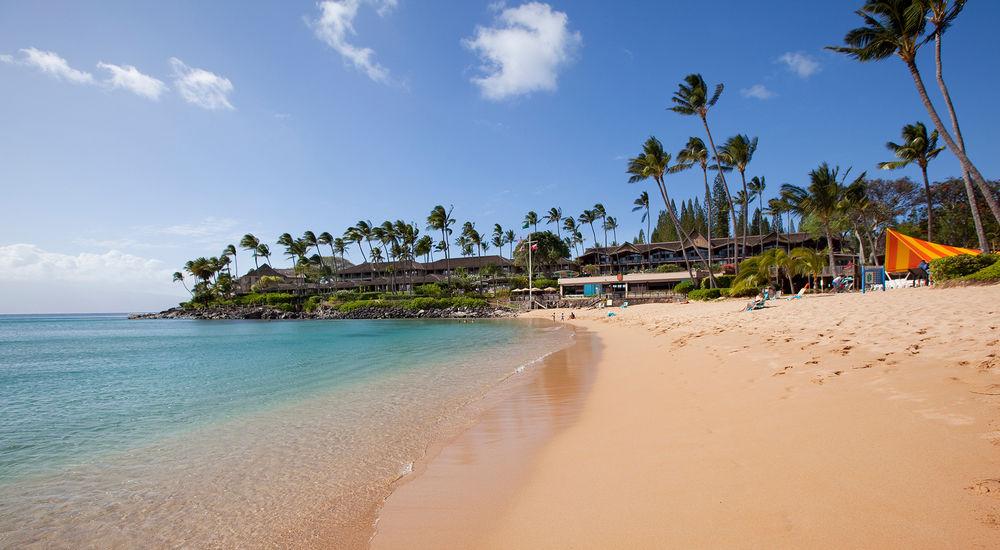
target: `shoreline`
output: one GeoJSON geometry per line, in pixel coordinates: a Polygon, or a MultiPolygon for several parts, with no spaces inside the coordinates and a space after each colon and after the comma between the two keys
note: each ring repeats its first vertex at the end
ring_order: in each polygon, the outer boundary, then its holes
{"type": "MultiPolygon", "coordinates": [[[[372,548],[463,548],[472,540],[477,548],[766,546],[771,547],[990,547],[1000,533],[1000,327],[1000,286],[950,289],[919,288],[864,295],[825,295],[772,303],[762,311],[738,312],[742,301],[634,306],[609,319],[600,311],[579,312],[573,324],[591,331],[602,347],[593,383],[575,420],[554,434],[526,459],[525,473],[504,480],[502,470],[477,463],[451,464],[439,454],[426,467],[448,475],[416,475],[386,500],[372,548]],[[483,522],[452,521],[457,501],[465,508],[491,511],[483,522]],[[432,529],[452,522],[451,530],[432,529]]],[[[532,313],[544,319],[554,310],[532,313]]]]}

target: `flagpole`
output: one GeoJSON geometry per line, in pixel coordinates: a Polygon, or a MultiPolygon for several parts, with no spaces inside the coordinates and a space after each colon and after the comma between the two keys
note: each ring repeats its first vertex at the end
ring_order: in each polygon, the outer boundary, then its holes
{"type": "Polygon", "coordinates": [[[532,255],[533,241],[531,241],[531,237],[530,232],[527,239],[528,255],[528,277],[529,285],[528,283],[529,301],[529,311],[533,309],[533,286],[532,282],[533,278],[532,261],[532,255]]]}

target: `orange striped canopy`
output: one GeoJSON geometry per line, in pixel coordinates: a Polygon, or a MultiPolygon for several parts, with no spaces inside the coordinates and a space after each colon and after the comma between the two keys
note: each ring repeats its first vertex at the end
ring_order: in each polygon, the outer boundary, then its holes
{"type": "Polygon", "coordinates": [[[981,251],[934,243],[901,234],[891,229],[887,229],[886,238],[886,252],[885,269],[889,272],[902,272],[919,266],[921,260],[931,261],[939,258],[967,254],[978,255],[981,251]]]}

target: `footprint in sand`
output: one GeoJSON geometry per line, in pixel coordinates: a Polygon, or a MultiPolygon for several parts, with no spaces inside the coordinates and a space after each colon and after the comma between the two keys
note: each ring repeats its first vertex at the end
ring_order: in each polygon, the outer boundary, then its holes
{"type": "Polygon", "coordinates": [[[993,496],[993,497],[1000,498],[1000,479],[985,479],[976,482],[965,488],[970,491],[977,494],[993,496]]]}

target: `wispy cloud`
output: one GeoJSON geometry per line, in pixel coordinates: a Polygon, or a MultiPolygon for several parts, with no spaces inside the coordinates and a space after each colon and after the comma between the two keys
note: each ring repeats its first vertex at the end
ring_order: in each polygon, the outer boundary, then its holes
{"type": "Polygon", "coordinates": [[[769,99],[775,97],[775,93],[762,84],[754,84],[748,88],[744,88],[739,91],[745,97],[763,100],[769,99]]]}
{"type": "Polygon", "coordinates": [[[0,281],[65,281],[88,282],[142,282],[159,281],[168,282],[171,272],[162,261],[140,257],[113,250],[101,254],[83,253],[72,255],[47,251],[33,244],[0,245],[0,281]]]}
{"type": "Polygon", "coordinates": [[[142,73],[136,67],[129,65],[122,66],[103,62],[99,62],[96,66],[109,72],[110,76],[105,82],[109,87],[125,89],[145,98],[156,100],[167,90],[167,86],[161,81],[151,76],[142,73]]]}
{"type": "Polygon", "coordinates": [[[236,219],[208,217],[198,223],[179,224],[158,228],[151,229],[153,233],[163,235],[185,237],[201,239],[218,239],[221,243],[221,247],[227,243],[223,242],[233,234],[233,230],[240,224],[236,219]]]}
{"type": "Polygon", "coordinates": [[[498,101],[537,91],[556,91],[559,71],[570,62],[582,43],[582,35],[577,31],[570,31],[568,17],[564,12],[554,11],[548,4],[532,2],[513,8],[504,8],[492,27],[477,27],[474,37],[463,40],[465,46],[479,55],[484,75],[472,78],[472,82],[479,87],[484,97],[491,100],[498,101]]]}
{"type": "Polygon", "coordinates": [[[19,50],[20,58],[9,55],[4,56],[3,60],[5,63],[16,64],[35,68],[48,75],[60,80],[78,84],[94,84],[94,78],[90,73],[72,68],[68,61],[54,52],[40,50],[32,47],[19,50]]]}
{"type": "MultiPolygon", "coordinates": [[[[349,37],[357,34],[353,24],[362,0],[325,0],[318,3],[321,15],[310,23],[316,36],[341,55],[344,60],[363,72],[375,82],[390,83],[390,71],[375,60],[375,51],[368,47],[356,46],[348,41],[349,37]]],[[[379,16],[384,16],[397,6],[397,0],[372,1],[379,16]]]]}
{"type": "Polygon", "coordinates": [[[820,71],[821,67],[819,61],[803,52],[786,52],[777,59],[778,63],[784,64],[786,68],[801,78],[807,78],[820,71]]]}
{"type": "Polygon", "coordinates": [[[174,76],[174,86],[186,102],[210,110],[233,110],[234,108],[229,99],[229,95],[234,88],[231,82],[226,78],[203,69],[190,67],[178,58],[173,57],[169,60],[174,76]]]}

